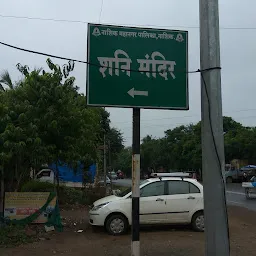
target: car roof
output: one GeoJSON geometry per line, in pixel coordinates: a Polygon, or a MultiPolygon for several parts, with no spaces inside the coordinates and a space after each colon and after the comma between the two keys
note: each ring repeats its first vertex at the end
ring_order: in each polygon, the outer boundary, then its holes
{"type": "Polygon", "coordinates": [[[186,181],[189,181],[196,182],[194,181],[198,182],[196,179],[179,177],[160,177],[155,178],[151,178],[147,179],[147,181],[152,182],[161,180],[165,180],[169,181],[167,180],[173,181],[171,180],[178,181],[182,180],[186,181]]]}

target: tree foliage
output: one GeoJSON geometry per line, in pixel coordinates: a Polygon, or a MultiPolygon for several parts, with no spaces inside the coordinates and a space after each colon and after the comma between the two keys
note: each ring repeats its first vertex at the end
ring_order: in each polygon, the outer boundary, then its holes
{"type": "Polygon", "coordinates": [[[129,177],[131,176],[132,164],[132,149],[131,147],[127,147],[123,149],[122,149],[117,156],[116,163],[115,161],[114,167],[117,171],[119,169],[121,170],[129,177]]]}
{"type": "MultiPolygon", "coordinates": [[[[160,167],[167,171],[174,170],[185,170],[192,169],[197,170],[201,169],[202,156],[201,147],[201,121],[196,124],[184,125],[171,129],[166,130],[163,138],[156,139],[149,135],[142,139],[141,150],[141,167],[144,172],[146,172],[150,169],[158,170],[160,167]]],[[[223,117],[223,123],[226,163],[228,163],[234,159],[240,159],[247,160],[250,164],[255,164],[256,160],[256,127],[245,127],[241,124],[237,122],[230,117],[223,117]]],[[[123,151],[118,157],[120,165],[126,170],[129,170],[130,165],[128,162],[126,167],[122,166],[126,161],[127,154],[123,151]]]]}
{"type": "Polygon", "coordinates": [[[123,144],[123,138],[122,134],[118,129],[114,128],[110,128],[106,134],[106,143],[108,147],[109,152],[108,156],[108,163],[109,169],[112,169],[113,165],[115,165],[115,161],[117,161],[117,156],[119,152],[121,152],[124,147],[123,144]]]}
{"type": "Polygon", "coordinates": [[[21,182],[29,176],[30,168],[38,169],[43,164],[62,161],[70,165],[75,168],[78,161],[84,163],[85,167],[99,160],[100,155],[98,147],[102,142],[104,131],[111,137],[111,143],[117,147],[121,148],[122,140],[118,131],[110,128],[109,113],[101,108],[86,108],[86,97],[82,94],[78,92],[78,88],[75,84],[75,78],[70,75],[74,67],[74,63],[70,62],[62,67],[55,65],[49,58],[47,62],[50,72],[40,69],[29,71],[29,67],[18,64],[17,68],[23,75],[23,79],[18,83],[13,84],[6,70],[1,77],[2,90],[0,90],[0,166],[4,171],[4,177],[12,188],[19,186],[21,182]]]}

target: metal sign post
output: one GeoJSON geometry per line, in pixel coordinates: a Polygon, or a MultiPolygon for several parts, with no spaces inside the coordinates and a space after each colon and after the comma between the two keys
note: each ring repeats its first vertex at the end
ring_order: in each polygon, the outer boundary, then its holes
{"type": "Polygon", "coordinates": [[[140,242],[139,231],[140,227],[139,222],[139,212],[140,187],[139,189],[140,181],[140,109],[138,108],[133,108],[133,133],[132,156],[132,251],[131,255],[136,256],[140,255],[140,242]]]}
{"type": "Polygon", "coordinates": [[[133,145],[132,168],[132,241],[131,256],[140,256],[139,226],[140,192],[140,108],[159,109],[188,110],[189,106],[188,93],[188,31],[167,30],[143,28],[126,27],[95,24],[88,24],[87,79],[87,103],[89,106],[112,107],[126,107],[133,108],[133,145]]]}

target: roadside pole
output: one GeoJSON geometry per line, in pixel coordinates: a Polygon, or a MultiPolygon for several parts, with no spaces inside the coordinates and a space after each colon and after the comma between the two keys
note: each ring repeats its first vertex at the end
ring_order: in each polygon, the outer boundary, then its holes
{"type": "Polygon", "coordinates": [[[219,19],[218,0],[200,0],[200,47],[201,69],[201,88],[202,120],[202,164],[204,191],[204,209],[205,221],[206,243],[206,256],[215,256],[217,255],[226,256],[230,255],[229,241],[228,220],[225,193],[225,182],[223,178],[224,166],[225,162],[224,149],[223,122],[222,109],[221,82],[220,65],[219,19]]]}
{"type": "Polygon", "coordinates": [[[106,135],[104,131],[104,148],[103,152],[104,158],[103,160],[104,164],[103,162],[104,174],[104,181],[105,195],[107,192],[106,179],[107,171],[106,156],[106,135]]]}
{"type": "MultiPolygon", "coordinates": [[[[113,169],[112,171],[111,155],[110,141],[108,139],[108,147],[107,145],[108,149],[109,156],[108,154],[109,166],[108,164],[109,168],[109,169],[112,173],[113,169]]],[[[113,191],[113,183],[111,178],[110,188],[111,194],[113,191]]]]}
{"type": "Polygon", "coordinates": [[[139,231],[140,233],[139,219],[140,191],[139,187],[140,181],[140,108],[133,108],[133,132],[132,155],[132,242],[131,255],[134,256],[139,256],[140,254],[140,236],[139,231]]]}
{"type": "Polygon", "coordinates": [[[109,166],[111,171],[112,171],[112,167],[111,156],[111,149],[110,140],[108,140],[108,150],[109,156],[108,154],[109,162],[109,166]]]}
{"type": "Polygon", "coordinates": [[[3,165],[2,167],[0,166],[1,169],[0,170],[1,174],[0,172],[0,217],[4,217],[4,198],[5,194],[4,190],[5,192],[4,185],[5,185],[4,182],[4,171],[3,167],[4,169],[3,165]]]}

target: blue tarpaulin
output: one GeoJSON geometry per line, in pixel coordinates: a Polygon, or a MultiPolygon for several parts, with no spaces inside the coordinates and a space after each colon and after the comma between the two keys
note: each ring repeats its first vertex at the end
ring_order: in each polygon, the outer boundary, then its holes
{"type": "Polygon", "coordinates": [[[88,172],[88,183],[93,183],[95,178],[96,172],[96,164],[94,164],[90,166],[88,172]]]}
{"type": "MultiPolygon", "coordinates": [[[[59,162],[58,166],[59,174],[59,178],[61,181],[68,182],[83,182],[84,176],[84,167],[82,164],[78,164],[78,166],[76,170],[73,169],[65,163],[63,163],[59,162]]],[[[88,174],[89,182],[94,182],[94,180],[96,173],[96,165],[94,164],[89,167],[88,174]]],[[[51,164],[50,166],[49,164],[49,168],[56,172],[56,164],[51,164]]],[[[86,174],[86,169],[85,172],[86,174]]]]}

